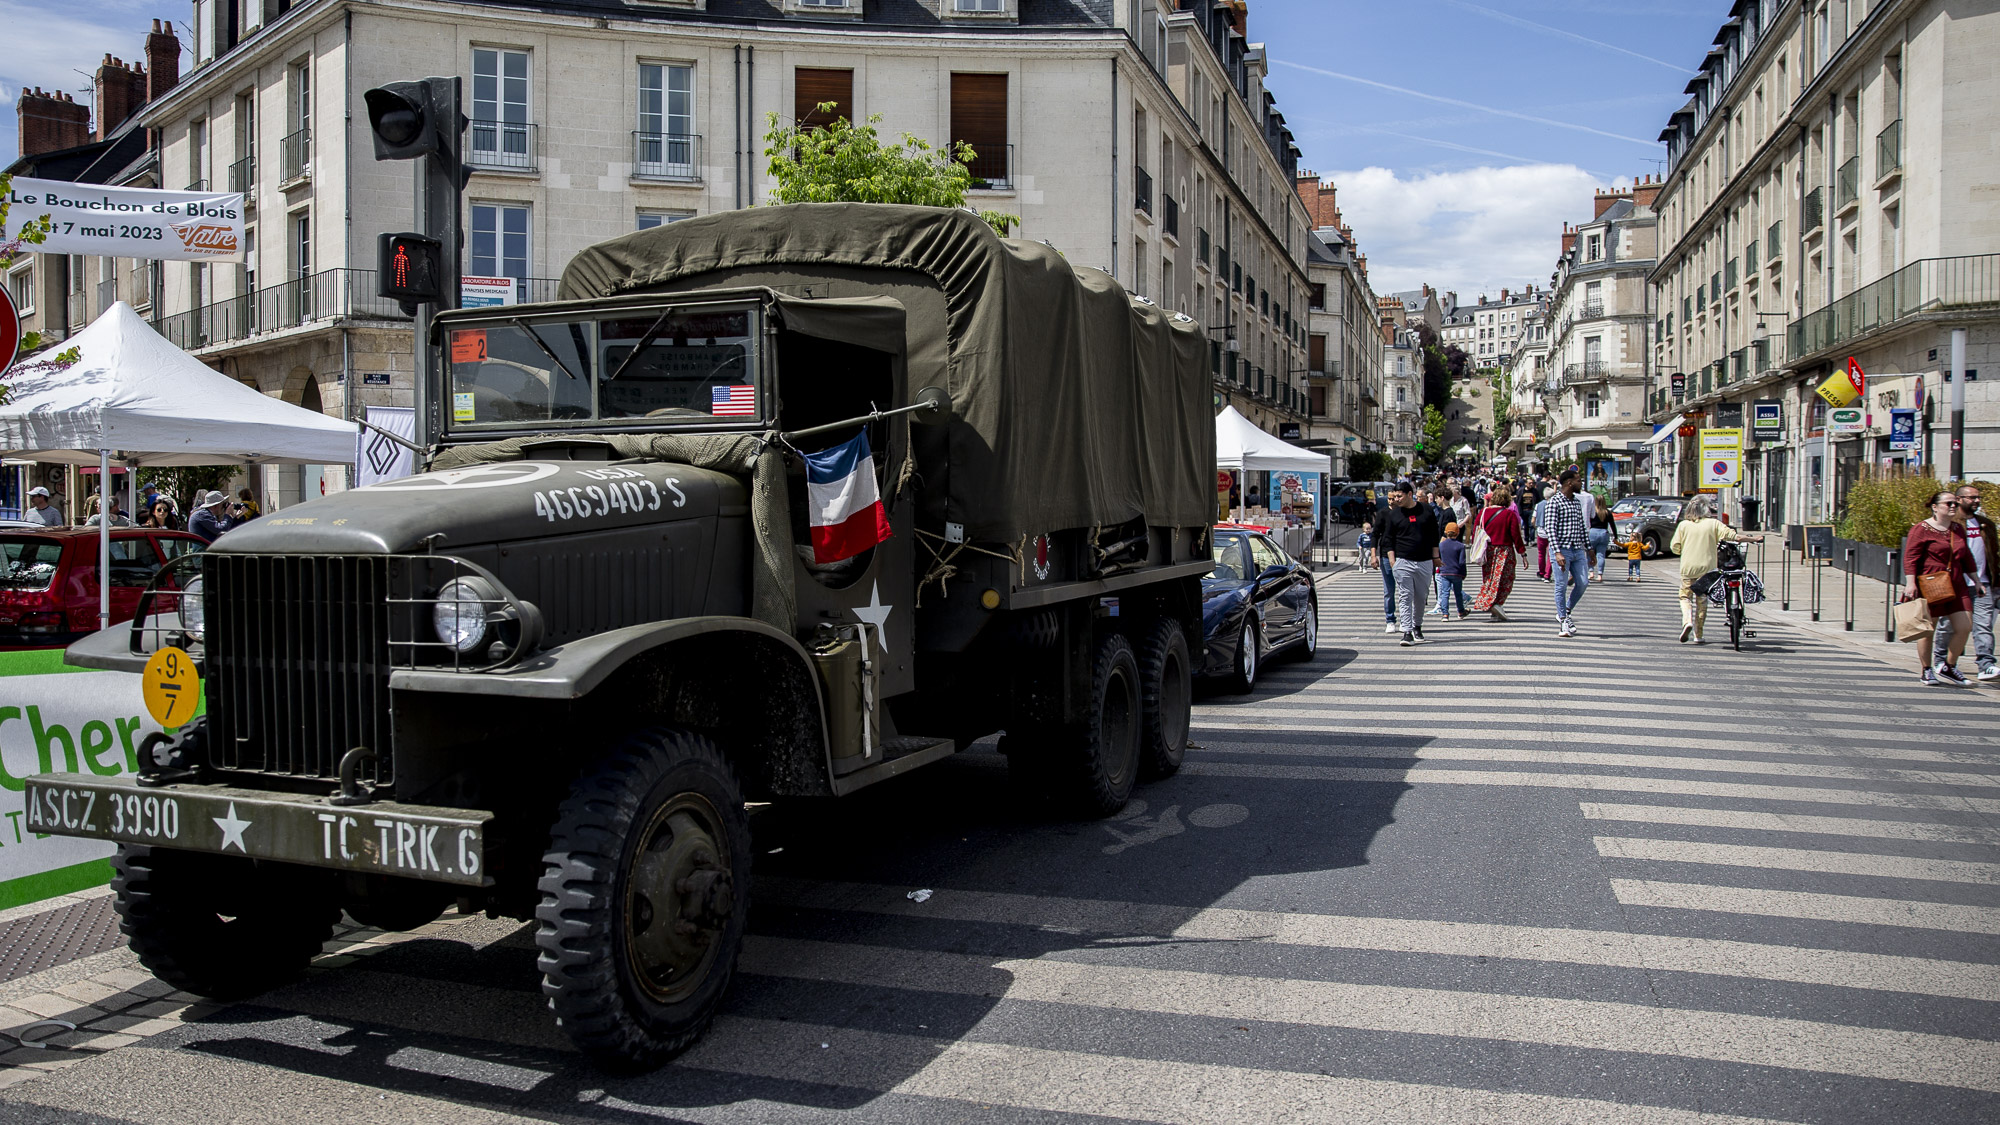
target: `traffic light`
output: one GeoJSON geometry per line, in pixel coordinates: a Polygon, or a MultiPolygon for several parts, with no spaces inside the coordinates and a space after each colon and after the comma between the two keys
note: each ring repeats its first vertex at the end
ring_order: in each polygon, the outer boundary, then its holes
{"type": "Polygon", "coordinates": [[[378,235],[377,295],[400,300],[406,312],[413,312],[416,304],[437,302],[443,297],[443,246],[438,240],[411,233],[386,233],[378,235]]]}
{"type": "Polygon", "coordinates": [[[432,154],[456,166],[459,139],[467,123],[458,112],[457,79],[428,78],[419,80],[389,83],[363,92],[377,160],[417,159],[432,154]]]}

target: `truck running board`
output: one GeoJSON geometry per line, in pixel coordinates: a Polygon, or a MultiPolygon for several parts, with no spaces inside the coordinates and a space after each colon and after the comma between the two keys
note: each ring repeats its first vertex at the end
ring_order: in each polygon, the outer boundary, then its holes
{"type": "Polygon", "coordinates": [[[834,795],[843,795],[949,756],[956,751],[956,743],[950,739],[938,739],[926,736],[899,736],[884,740],[881,746],[884,757],[882,761],[833,780],[834,795]]]}

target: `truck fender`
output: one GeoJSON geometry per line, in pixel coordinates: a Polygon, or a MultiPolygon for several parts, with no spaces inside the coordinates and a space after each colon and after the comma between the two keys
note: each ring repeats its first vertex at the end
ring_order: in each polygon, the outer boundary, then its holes
{"type": "Polygon", "coordinates": [[[403,668],[392,673],[389,684],[394,691],[462,694],[576,702],[610,685],[617,687],[620,704],[719,730],[750,791],[780,796],[832,795],[829,749],[819,678],[809,654],[793,637],[767,624],[745,617],[707,616],[629,626],[548,648],[512,667],[479,672],[403,668]],[[684,691],[659,697],[662,680],[652,673],[678,664],[696,670],[713,683],[699,704],[684,691]],[[730,705],[713,697],[718,692],[742,692],[745,698],[730,705]],[[683,662],[675,659],[690,646],[700,648],[699,656],[683,662]],[[703,714],[681,715],[691,708],[703,714]]]}

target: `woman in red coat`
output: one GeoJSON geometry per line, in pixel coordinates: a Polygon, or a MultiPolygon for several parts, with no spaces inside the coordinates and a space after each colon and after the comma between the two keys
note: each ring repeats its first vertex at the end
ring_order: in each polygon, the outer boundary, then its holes
{"type": "Polygon", "coordinates": [[[1971,631],[1972,594],[1985,592],[1976,579],[1976,566],[1960,526],[1955,524],[1958,504],[1953,490],[1940,490],[1931,495],[1930,516],[1912,527],[1902,548],[1906,582],[1902,596],[1906,601],[1919,596],[1918,577],[1940,573],[1949,577],[1950,593],[1926,600],[1936,628],[1928,642],[1920,637],[1916,643],[1923,684],[1947,683],[1964,687],[1968,682],[1954,667],[1971,631]]]}
{"type": "Polygon", "coordinates": [[[1512,588],[1515,578],[1516,556],[1526,550],[1521,521],[1513,504],[1511,489],[1503,483],[1496,486],[1477,519],[1476,526],[1487,533],[1488,545],[1480,561],[1482,568],[1482,583],[1474,602],[1473,610],[1490,613],[1493,621],[1508,620],[1501,608],[1512,588]]]}

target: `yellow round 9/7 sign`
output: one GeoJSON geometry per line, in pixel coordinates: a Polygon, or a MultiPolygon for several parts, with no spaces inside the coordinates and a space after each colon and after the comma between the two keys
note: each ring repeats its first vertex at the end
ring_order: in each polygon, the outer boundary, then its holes
{"type": "Polygon", "coordinates": [[[188,653],[177,647],[168,646],[158,650],[149,658],[143,673],[143,697],[149,713],[163,727],[172,728],[180,726],[194,716],[199,704],[200,684],[194,662],[188,653]]]}

